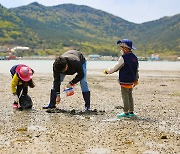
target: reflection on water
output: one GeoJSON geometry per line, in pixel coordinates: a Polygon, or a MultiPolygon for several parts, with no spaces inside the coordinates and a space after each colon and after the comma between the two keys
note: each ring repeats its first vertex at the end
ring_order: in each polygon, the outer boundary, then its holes
{"type": "Polygon", "coordinates": [[[158,153],[160,152],[151,150],[147,150],[142,153],[144,154],[160,154],[158,153]]]}
{"type": "MultiPolygon", "coordinates": [[[[54,61],[52,60],[8,60],[1,60],[0,63],[0,73],[9,73],[10,68],[14,65],[23,63],[31,67],[38,73],[52,73],[52,66],[54,61]]],[[[170,71],[168,70],[175,71],[180,71],[180,61],[173,62],[163,61],[140,61],[139,64],[139,69],[142,70],[155,70],[170,71]]],[[[116,61],[87,61],[87,69],[90,71],[94,71],[98,69],[101,70],[109,68],[116,64],[116,61]]]]}
{"type": "Polygon", "coordinates": [[[109,154],[112,152],[108,149],[104,148],[91,148],[93,149],[88,149],[85,151],[91,154],[109,154]]]}
{"type": "Polygon", "coordinates": [[[29,126],[28,127],[28,131],[45,131],[47,129],[45,127],[36,125],[31,125],[29,126]]]}
{"type": "Polygon", "coordinates": [[[121,119],[113,118],[112,118],[110,119],[101,120],[104,122],[115,122],[121,119]]]}

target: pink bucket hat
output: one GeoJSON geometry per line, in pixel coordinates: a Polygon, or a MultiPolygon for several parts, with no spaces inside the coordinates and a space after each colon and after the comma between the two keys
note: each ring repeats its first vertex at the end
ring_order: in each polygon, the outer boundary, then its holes
{"type": "Polygon", "coordinates": [[[32,69],[25,65],[19,65],[16,69],[16,71],[21,79],[24,81],[26,81],[26,82],[31,80],[32,79],[32,75],[33,75],[32,69]]]}

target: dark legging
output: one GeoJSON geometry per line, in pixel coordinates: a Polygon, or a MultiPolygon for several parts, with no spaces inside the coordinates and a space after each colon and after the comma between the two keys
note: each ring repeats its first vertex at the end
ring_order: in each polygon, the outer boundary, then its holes
{"type": "Polygon", "coordinates": [[[23,85],[18,85],[17,88],[17,96],[19,97],[21,93],[22,90],[22,95],[27,95],[28,91],[28,87],[26,87],[23,85]]]}
{"type": "Polygon", "coordinates": [[[121,90],[122,98],[124,105],[124,112],[126,113],[135,111],[134,110],[134,105],[133,98],[132,94],[133,88],[128,89],[121,86],[121,90]]]}

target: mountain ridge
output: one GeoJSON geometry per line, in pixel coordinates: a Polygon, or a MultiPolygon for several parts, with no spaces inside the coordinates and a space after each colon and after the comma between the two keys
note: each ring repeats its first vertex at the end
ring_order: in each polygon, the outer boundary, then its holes
{"type": "Polygon", "coordinates": [[[160,18],[159,20],[155,20],[147,22],[140,24],[133,23],[125,20],[121,18],[100,10],[96,9],[83,5],[66,4],[62,4],[54,6],[45,6],[35,2],[28,5],[22,6],[14,8],[8,10],[15,13],[18,18],[22,20],[23,24],[29,29],[33,31],[37,36],[38,40],[33,46],[36,48],[42,48],[42,46],[46,46],[46,48],[57,49],[62,50],[66,48],[75,48],[83,51],[87,53],[95,53],[109,55],[114,55],[120,54],[116,47],[116,41],[120,39],[127,38],[131,39],[138,50],[137,52],[140,54],[163,53],[168,53],[179,54],[180,47],[178,45],[180,42],[179,38],[180,30],[180,14],[173,16],[160,18]],[[167,41],[169,42],[167,45],[167,41]],[[173,40],[169,39],[172,38],[173,40]]]}

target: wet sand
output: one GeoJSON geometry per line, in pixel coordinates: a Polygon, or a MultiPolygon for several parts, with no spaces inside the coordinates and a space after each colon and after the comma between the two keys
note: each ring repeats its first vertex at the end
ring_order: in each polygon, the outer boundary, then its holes
{"type": "MultiPolygon", "coordinates": [[[[173,72],[141,71],[140,76],[139,85],[135,87],[133,93],[135,105],[135,113],[138,117],[131,119],[116,119],[116,114],[122,112],[122,109],[116,109],[115,106],[123,106],[121,98],[120,88],[117,82],[117,74],[106,76],[100,73],[95,74],[90,73],[88,77],[89,86],[91,91],[91,103],[92,109],[97,109],[97,111],[106,111],[101,114],[82,115],[66,113],[48,113],[41,108],[49,103],[49,95],[52,82],[52,74],[35,74],[34,79],[37,86],[33,89],[29,89],[29,93],[34,103],[33,109],[29,111],[19,111],[13,112],[12,105],[12,96],[10,90],[10,84],[11,78],[9,74],[0,74],[1,81],[0,100],[0,153],[5,154],[50,154],[59,154],[63,153],[68,154],[121,154],[159,154],[180,153],[180,113],[180,71],[173,72]]],[[[75,95],[68,97],[62,95],[61,103],[56,107],[69,111],[74,109],[78,112],[84,110],[84,105],[79,84],[75,88],[75,95]]],[[[69,81],[71,77],[69,75],[62,86],[69,81]]]]}

